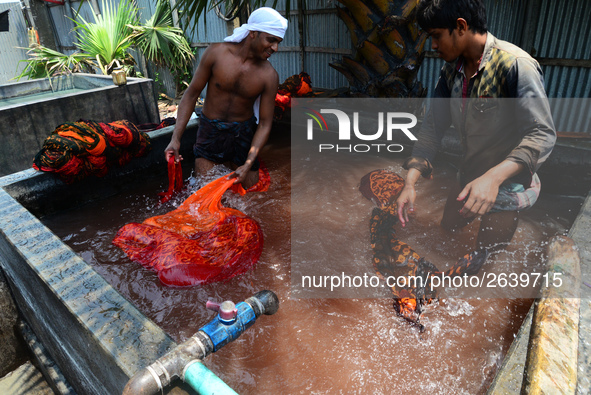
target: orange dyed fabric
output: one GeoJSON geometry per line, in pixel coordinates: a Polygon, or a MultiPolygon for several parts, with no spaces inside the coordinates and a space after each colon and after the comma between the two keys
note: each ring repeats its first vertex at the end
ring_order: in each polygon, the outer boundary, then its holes
{"type": "Polygon", "coordinates": [[[252,192],[263,192],[267,191],[270,185],[270,175],[266,166],[263,161],[259,157],[259,181],[254,185],[246,190],[243,187],[240,183],[232,185],[230,189],[233,192],[243,196],[247,193],[252,192]]]}
{"type": "MultiPolygon", "coordinates": [[[[113,243],[124,250],[131,259],[158,272],[158,277],[165,285],[183,287],[210,283],[228,279],[246,272],[258,261],[263,248],[263,233],[258,223],[238,210],[222,206],[221,199],[224,192],[232,187],[235,181],[230,174],[213,181],[193,194],[177,209],[164,215],[149,218],[141,224],[135,223],[128,224],[119,230],[113,243]]],[[[258,185],[265,181],[261,179],[258,185]]]]}
{"type": "Polygon", "coordinates": [[[304,72],[300,73],[287,78],[283,83],[279,85],[275,100],[275,113],[274,115],[275,119],[281,119],[285,110],[291,107],[291,101],[292,97],[314,96],[313,89],[312,89],[310,76],[304,72]]]}

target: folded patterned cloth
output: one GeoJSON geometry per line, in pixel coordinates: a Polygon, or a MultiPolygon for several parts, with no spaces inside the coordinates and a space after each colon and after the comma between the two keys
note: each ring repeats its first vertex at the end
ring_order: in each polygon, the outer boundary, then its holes
{"type": "Polygon", "coordinates": [[[81,120],[77,122],[65,123],[57,127],[45,141],[41,149],[34,158],[33,168],[37,170],[56,173],[65,183],[69,184],[92,175],[99,177],[105,176],[112,165],[124,166],[133,158],[145,155],[150,149],[150,141],[148,135],[142,132],[132,123],[126,120],[121,120],[109,123],[102,123],[89,120],[81,120]]]}

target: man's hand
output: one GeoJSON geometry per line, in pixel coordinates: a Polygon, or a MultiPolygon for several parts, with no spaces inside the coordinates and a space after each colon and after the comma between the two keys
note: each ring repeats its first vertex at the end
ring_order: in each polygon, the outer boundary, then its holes
{"type": "Polygon", "coordinates": [[[466,201],[459,213],[463,216],[467,218],[479,215],[484,215],[493,207],[498,194],[499,186],[498,182],[492,177],[486,174],[478,178],[467,184],[457,197],[457,201],[466,201]]]}
{"type": "Polygon", "coordinates": [[[397,200],[398,212],[399,219],[403,228],[409,220],[408,213],[414,213],[414,203],[416,196],[415,185],[421,175],[420,171],[414,168],[408,169],[408,171],[404,186],[397,200]]]}
{"type": "Polygon", "coordinates": [[[237,168],[234,173],[234,177],[236,178],[234,182],[235,184],[239,183],[243,183],[245,181],[246,177],[250,170],[252,166],[252,164],[247,161],[245,164],[237,168]]]}
{"type": "Polygon", "coordinates": [[[489,170],[480,177],[467,184],[457,197],[457,201],[466,201],[459,213],[464,217],[469,218],[478,215],[483,215],[491,210],[497,197],[499,189],[502,183],[524,170],[524,165],[510,160],[505,160],[489,170]]]}
{"type": "Polygon", "coordinates": [[[408,213],[414,213],[414,203],[416,196],[416,192],[413,184],[406,184],[399,196],[397,200],[398,212],[399,219],[403,228],[409,220],[408,213]]]}
{"type": "Polygon", "coordinates": [[[175,160],[177,163],[184,159],[182,157],[179,153],[180,147],[180,142],[174,139],[171,140],[171,141],[164,151],[167,162],[168,162],[170,158],[174,156],[175,160]]]}

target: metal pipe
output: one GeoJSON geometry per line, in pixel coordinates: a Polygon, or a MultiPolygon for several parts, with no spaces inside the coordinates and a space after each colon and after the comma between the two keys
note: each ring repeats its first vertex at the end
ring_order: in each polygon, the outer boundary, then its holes
{"type": "Polygon", "coordinates": [[[29,23],[29,27],[36,30],[36,26],[35,22],[31,8],[29,0],[21,0],[21,5],[22,7],[24,3],[24,6],[26,13],[25,12],[27,22],[29,23]]]}
{"type": "Polygon", "coordinates": [[[159,393],[176,379],[181,378],[187,365],[195,360],[200,360],[234,340],[245,330],[249,328],[261,314],[272,315],[278,310],[279,302],[277,296],[271,291],[265,290],[258,293],[235,306],[236,313],[235,318],[231,320],[221,312],[210,322],[204,326],[194,335],[186,341],[144,369],[135,374],[127,384],[123,391],[123,395],[153,395],[159,393]]]}

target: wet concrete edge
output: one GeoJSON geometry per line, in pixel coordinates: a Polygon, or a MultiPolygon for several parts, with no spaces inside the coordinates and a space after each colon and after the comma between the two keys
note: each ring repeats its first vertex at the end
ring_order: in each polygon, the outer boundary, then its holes
{"type": "Polygon", "coordinates": [[[577,381],[577,374],[580,288],[581,284],[580,261],[578,250],[573,239],[563,236],[557,236],[552,239],[548,248],[547,271],[552,282],[558,279],[562,282],[559,287],[549,286],[543,286],[541,292],[542,297],[535,302],[532,326],[529,339],[522,392],[530,394],[556,393],[565,394],[574,394],[577,381]]]}
{"type": "MultiPolygon", "coordinates": [[[[128,380],[135,372],[154,361],[176,345],[172,339],[117,292],[89,265],[80,258],[17,200],[25,192],[18,184],[38,183],[51,186],[55,192],[78,189],[67,186],[50,174],[26,170],[0,179],[0,265],[5,273],[22,316],[59,366],[65,377],[76,392],[93,394],[120,393],[128,380]]],[[[172,127],[149,133],[154,147],[148,158],[140,158],[131,166],[140,169],[150,162],[164,162],[163,150],[170,140],[172,127]]],[[[111,181],[94,179],[88,182],[100,190],[100,184],[111,181]]],[[[130,172],[129,168],[117,170],[124,175],[130,172]]],[[[196,129],[196,121],[189,126],[196,129]]]]}
{"type": "Polygon", "coordinates": [[[591,269],[591,243],[589,235],[591,234],[591,194],[589,194],[584,203],[578,216],[568,235],[574,240],[578,247],[581,260],[581,277],[582,281],[580,290],[579,329],[578,368],[576,394],[587,394],[591,393],[591,330],[591,294],[591,269]]]}
{"type": "MultiPolygon", "coordinates": [[[[577,321],[578,331],[578,351],[568,365],[577,366],[576,385],[575,394],[591,394],[591,333],[588,329],[591,325],[591,288],[587,284],[591,284],[591,244],[588,236],[591,232],[591,193],[586,199],[568,235],[576,244],[580,259],[580,300],[578,317],[571,317],[577,321]]],[[[532,306],[505,358],[493,382],[489,388],[487,394],[517,394],[521,393],[528,350],[533,314],[535,306],[532,306]]],[[[555,380],[562,380],[558,376],[555,380]]]]}

